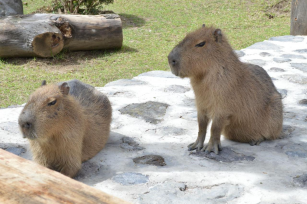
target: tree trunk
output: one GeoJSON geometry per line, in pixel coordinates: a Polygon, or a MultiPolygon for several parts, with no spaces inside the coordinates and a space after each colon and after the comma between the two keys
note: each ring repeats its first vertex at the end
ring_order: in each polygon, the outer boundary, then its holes
{"type": "Polygon", "coordinates": [[[115,14],[97,15],[93,16],[87,15],[71,15],[49,14],[34,14],[32,15],[4,17],[0,18],[0,57],[27,57],[31,56],[46,57],[51,57],[57,54],[63,49],[72,50],[70,51],[81,50],[110,49],[121,48],[123,39],[121,19],[115,14]]]}
{"type": "Polygon", "coordinates": [[[14,204],[21,203],[55,203],[94,204],[100,203],[105,204],[128,204],[128,202],[122,200],[107,194],[101,191],[74,180],[59,173],[39,165],[31,161],[22,158],[0,149],[0,203],[10,203],[14,204]]]}
{"type": "Polygon", "coordinates": [[[292,0],[291,11],[291,25],[290,34],[293,35],[307,35],[307,1],[305,0],[292,0]]]}

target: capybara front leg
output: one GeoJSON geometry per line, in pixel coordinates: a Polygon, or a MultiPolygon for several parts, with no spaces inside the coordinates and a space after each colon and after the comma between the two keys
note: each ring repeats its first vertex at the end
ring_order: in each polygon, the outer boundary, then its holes
{"type": "Polygon", "coordinates": [[[211,136],[209,141],[207,145],[204,146],[201,150],[201,151],[205,151],[207,153],[213,152],[216,154],[218,154],[220,150],[222,150],[220,139],[221,133],[224,127],[227,122],[227,119],[223,117],[218,117],[213,120],[211,130],[211,136]]]}
{"type": "Polygon", "coordinates": [[[202,149],[203,148],[203,144],[205,140],[207,128],[209,120],[209,118],[205,115],[198,115],[198,121],[199,129],[198,136],[195,142],[188,145],[188,151],[191,151],[196,149],[198,151],[202,149]]]}
{"type": "Polygon", "coordinates": [[[60,173],[61,173],[72,178],[76,175],[81,168],[81,159],[79,163],[79,161],[74,161],[74,163],[68,163],[64,166],[62,168],[60,171],[60,173]]]}

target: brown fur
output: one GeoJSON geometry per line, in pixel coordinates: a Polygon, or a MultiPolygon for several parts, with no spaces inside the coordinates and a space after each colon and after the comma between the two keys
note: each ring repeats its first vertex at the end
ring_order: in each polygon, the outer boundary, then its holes
{"type": "Polygon", "coordinates": [[[66,83],[45,85],[45,83],[33,93],[31,94],[27,103],[19,116],[19,125],[24,137],[28,138],[33,156],[34,161],[49,168],[60,172],[65,175],[74,177],[81,167],[81,163],[93,157],[103,148],[107,141],[109,136],[112,111],[110,103],[107,97],[90,86],[77,80],[72,80],[66,83]]]}
{"type": "Polygon", "coordinates": [[[228,139],[240,142],[249,142],[251,145],[258,144],[266,139],[272,140],[279,137],[282,129],[283,115],[281,96],[277,91],[271,79],[263,68],[256,65],[242,63],[233,51],[226,38],[219,29],[203,26],[203,27],[187,35],[171,52],[168,57],[171,70],[174,74],[183,78],[189,76],[195,95],[198,115],[199,131],[197,140],[188,146],[190,150],[196,149],[208,152],[214,151],[217,155],[221,148],[220,141],[220,135],[223,134],[228,139]],[[210,120],[212,120],[211,137],[207,145],[203,147],[207,127],[210,120]]]}

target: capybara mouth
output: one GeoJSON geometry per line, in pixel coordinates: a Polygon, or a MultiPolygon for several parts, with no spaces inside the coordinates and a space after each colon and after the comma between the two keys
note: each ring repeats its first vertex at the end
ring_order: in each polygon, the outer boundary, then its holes
{"type": "Polygon", "coordinates": [[[23,137],[23,138],[27,138],[31,140],[37,139],[38,138],[37,134],[33,131],[26,132],[22,131],[23,137]]]}
{"type": "Polygon", "coordinates": [[[173,69],[175,68],[171,67],[171,71],[175,76],[179,76],[179,72],[178,69],[173,69]]]}

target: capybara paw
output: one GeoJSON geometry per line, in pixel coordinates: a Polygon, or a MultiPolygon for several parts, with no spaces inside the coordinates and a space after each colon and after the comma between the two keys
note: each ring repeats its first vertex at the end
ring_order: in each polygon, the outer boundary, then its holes
{"type": "Polygon", "coordinates": [[[216,154],[219,154],[219,150],[220,151],[222,150],[221,143],[218,141],[214,142],[210,142],[209,140],[209,143],[202,148],[201,151],[205,151],[206,154],[210,154],[208,153],[213,152],[216,154]]]}
{"type": "Polygon", "coordinates": [[[203,148],[203,144],[202,144],[199,142],[195,142],[188,145],[188,151],[191,151],[197,149],[195,150],[199,151],[203,148]]]}
{"type": "Polygon", "coordinates": [[[263,141],[265,140],[262,138],[258,140],[251,140],[249,143],[251,146],[258,145],[263,141]]]}
{"type": "Polygon", "coordinates": [[[60,172],[61,173],[67,176],[72,178],[76,175],[79,170],[80,169],[76,168],[63,167],[60,172]]]}

